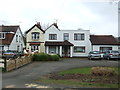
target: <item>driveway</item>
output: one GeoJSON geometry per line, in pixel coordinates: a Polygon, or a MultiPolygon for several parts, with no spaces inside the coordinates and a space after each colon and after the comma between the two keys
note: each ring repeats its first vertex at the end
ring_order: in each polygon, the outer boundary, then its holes
{"type": "Polygon", "coordinates": [[[3,81],[2,79],[3,88],[24,88],[28,87],[27,88],[31,87],[40,88],[48,87],[50,86],[39,84],[34,84],[34,81],[38,79],[44,75],[55,72],[59,72],[60,71],[69,69],[79,67],[84,67],[101,66],[118,66],[118,61],[114,61],[110,60],[112,61],[102,60],[97,60],[93,61],[92,59],[92,61],[85,59],[82,60],[78,58],[78,59],[76,58],[74,59],[63,59],[59,61],[55,61],[41,62],[32,62],[32,63],[25,66],[16,70],[9,72],[5,73],[4,72],[2,77],[3,81]]]}

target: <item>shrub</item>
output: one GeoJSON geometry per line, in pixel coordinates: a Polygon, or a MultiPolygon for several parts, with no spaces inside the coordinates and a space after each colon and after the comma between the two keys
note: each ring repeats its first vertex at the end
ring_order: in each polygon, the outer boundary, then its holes
{"type": "Polygon", "coordinates": [[[33,61],[58,61],[60,57],[57,55],[51,55],[44,53],[35,53],[32,58],[33,61]]]}
{"type": "Polygon", "coordinates": [[[113,68],[103,67],[94,67],[91,69],[91,73],[95,75],[102,76],[112,76],[116,74],[114,69],[113,68]]]}
{"type": "Polygon", "coordinates": [[[55,55],[51,55],[52,62],[53,61],[59,61],[60,57],[56,54],[55,55]]]}

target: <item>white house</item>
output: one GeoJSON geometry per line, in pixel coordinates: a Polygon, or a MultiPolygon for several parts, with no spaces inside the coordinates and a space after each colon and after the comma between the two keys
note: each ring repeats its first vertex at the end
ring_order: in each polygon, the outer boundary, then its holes
{"type": "Polygon", "coordinates": [[[99,51],[103,52],[107,50],[117,50],[118,52],[120,44],[119,42],[118,44],[118,41],[111,35],[92,35],[91,34],[90,39],[92,46],[92,50],[95,51],[99,51]]]}
{"type": "Polygon", "coordinates": [[[60,30],[55,22],[54,24],[53,24],[46,29],[45,33],[44,37],[45,35],[45,52],[49,54],[58,54],[63,57],[86,57],[90,51],[91,49],[91,43],[89,39],[90,39],[90,31],[88,30],[84,30],[80,29],[76,30],[60,30]]]}
{"type": "Polygon", "coordinates": [[[13,50],[20,52],[22,52],[24,47],[25,47],[25,45],[23,35],[19,26],[18,25],[14,26],[9,26],[1,25],[0,28],[0,42],[1,40],[0,45],[0,51],[13,50]]]}

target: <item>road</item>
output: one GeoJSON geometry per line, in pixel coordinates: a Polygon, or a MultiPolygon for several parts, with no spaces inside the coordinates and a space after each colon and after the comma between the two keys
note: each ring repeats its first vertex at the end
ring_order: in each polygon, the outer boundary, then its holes
{"type": "Polygon", "coordinates": [[[73,68],[81,67],[85,67],[102,66],[118,66],[118,61],[114,61],[110,60],[112,61],[102,60],[97,60],[93,61],[95,60],[90,61],[92,60],[83,59],[83,60],[75,58],[76,59],[66,59],[58,61],[54,61],[40,62],[33,62],[30,64],[16,70],[10,71],[12,72],[3,73],[2,78],[3,79],[2,82],[2,87],[5,88],[32,88],[30,87],[37,88],[46,88],[51,87],[51,86],[39,84],[35,84],[34,81],[37,80],[44,75],[55,72],[57,72],[73,68]]]}

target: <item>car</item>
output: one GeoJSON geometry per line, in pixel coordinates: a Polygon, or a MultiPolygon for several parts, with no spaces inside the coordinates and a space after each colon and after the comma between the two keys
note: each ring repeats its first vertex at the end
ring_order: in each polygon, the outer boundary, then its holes
{"type": "Polygon", "coordinates": [[[110,50],[105,52],[104,53],[104,57],[103,55],[104,59],[110,60],[111,59],[120,59],[120,52],[115,50],[110,50]]]}
{"type": "Polygon", "coordinates": [[[4,57],[3,56],[4,51],[0,51],[0,58],[4,57]]]}
{"type": "Polygon", "coordinates": [[[21,55],[20,54],[20,53],[16,51],[10,50],[8,50],[3,53],[3,58],[8,58],[6,59],[12,58],[16,58],[21,55]]]}
{"type": "Polygon", "coordinates": [[[94,59],[102,59],[100,51],[92,51],[90,52],[89,53],[88,58],[89,60],[94,59]]]}

